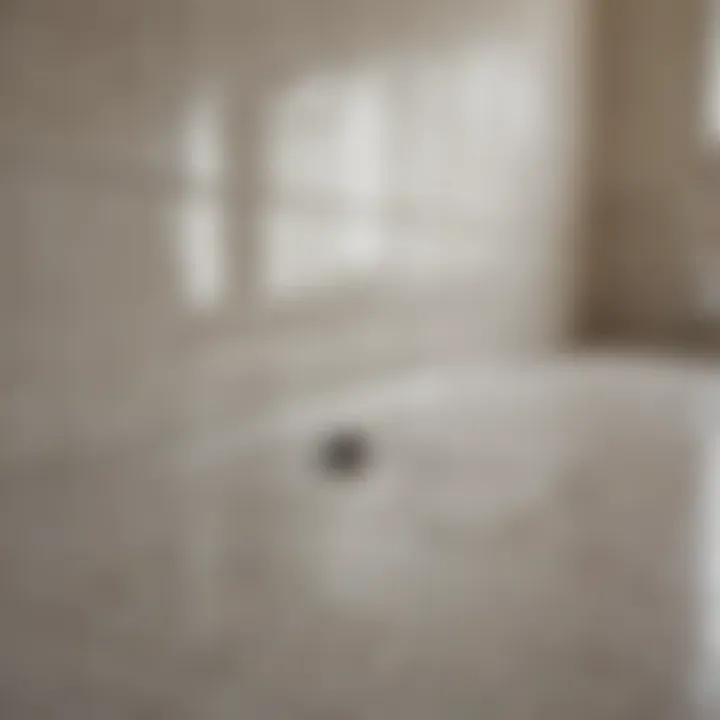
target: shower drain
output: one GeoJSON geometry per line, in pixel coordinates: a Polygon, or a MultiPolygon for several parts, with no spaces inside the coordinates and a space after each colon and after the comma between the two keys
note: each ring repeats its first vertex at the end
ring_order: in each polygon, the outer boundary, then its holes
{"type": "Polygon", "coordinates": [[[320,461],[324,470],[332,476],[341,477],[355,477],[369,466],[371,453],[369,441],[365,433],[357,429],[345,429],[335,431],[322,441],[320,448],[320,461]]]}

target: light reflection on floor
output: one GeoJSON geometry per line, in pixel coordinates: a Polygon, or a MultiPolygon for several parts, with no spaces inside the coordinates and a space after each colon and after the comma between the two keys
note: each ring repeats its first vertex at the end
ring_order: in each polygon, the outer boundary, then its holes
{"type": "Polygon", "coordinates": [[[694,683],[699,696],[703,720],[720,717],[720,383],[715,383],[709,390],[705,399],[704,432],[705,443],[702,491],[699,500],[699,547],[698,562],[700,589],[698,629],[699,633],[699,667],[694,683]]]}

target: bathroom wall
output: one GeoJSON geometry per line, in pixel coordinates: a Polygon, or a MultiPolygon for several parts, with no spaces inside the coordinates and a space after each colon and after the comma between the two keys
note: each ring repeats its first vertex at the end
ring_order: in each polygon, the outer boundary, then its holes
{"type": "Polygon", "coordinates": [[[2,445],[16,453],[68,448],[195,422],[221,422],[232,393],[248,408],[293,390],[457,355],[538,352],[564,345],[573,323],[577,255],[574,237],[582,211],[587,3],[568,0],[481,0],[360,2],[94,1],[29,0],[3,5],[0,26],[0,261],[2,445]]]}
{"type": "Polygon", "coordinates": [[[597,5],[597,41],[595,59],[598,92],[595,107],[596,148],[594,170],[596,179],[587,277],[589,290],[590,332],[597,337],[682,346],[693,342],[693,335],[701,320],[702,287],[713,283],[702,271],[712,233],[708,210],[712,206],[702,172],[702,100],[704,23],[706,19],[704,0],[608,0],[597,5]]]}

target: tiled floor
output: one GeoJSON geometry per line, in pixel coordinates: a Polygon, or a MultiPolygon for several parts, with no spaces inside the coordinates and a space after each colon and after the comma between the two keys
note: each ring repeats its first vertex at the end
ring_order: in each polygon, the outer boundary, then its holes
{"type": "Polygon", "coordinates": [[[702,406],[709,379],[703,374],[645,363],[585,359],[494,369],[482,365],[424,370],[273,410],[247,430],[241,410],[222,438],[185,430],[163,446],[34,456],[5,469],[2,486],[3,605],[1,662],[3,716],[14,718],[379,718],[688,718],[702,692],[701,679],[712,669],[711,603],[713,541],[700,502],[718,480],[703,466],[702,406]],[[317,464],[317,443],[335,423],[362,426],[374,446],[373,462],[365,474],[351,481],[327,477],[317,464]]]}

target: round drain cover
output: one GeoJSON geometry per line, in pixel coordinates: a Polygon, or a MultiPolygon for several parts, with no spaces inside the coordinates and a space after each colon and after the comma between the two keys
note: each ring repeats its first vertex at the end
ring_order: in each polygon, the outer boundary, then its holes
{"type": "Polygon", "coordinates": [[[322,464],[326,471],[335,474],[356,474],[367,468],[370,460],[370,451],[368,439],[365,434],[357,430],[343,430],[332,433],[322,444],[320,452],[322,464]]]}

